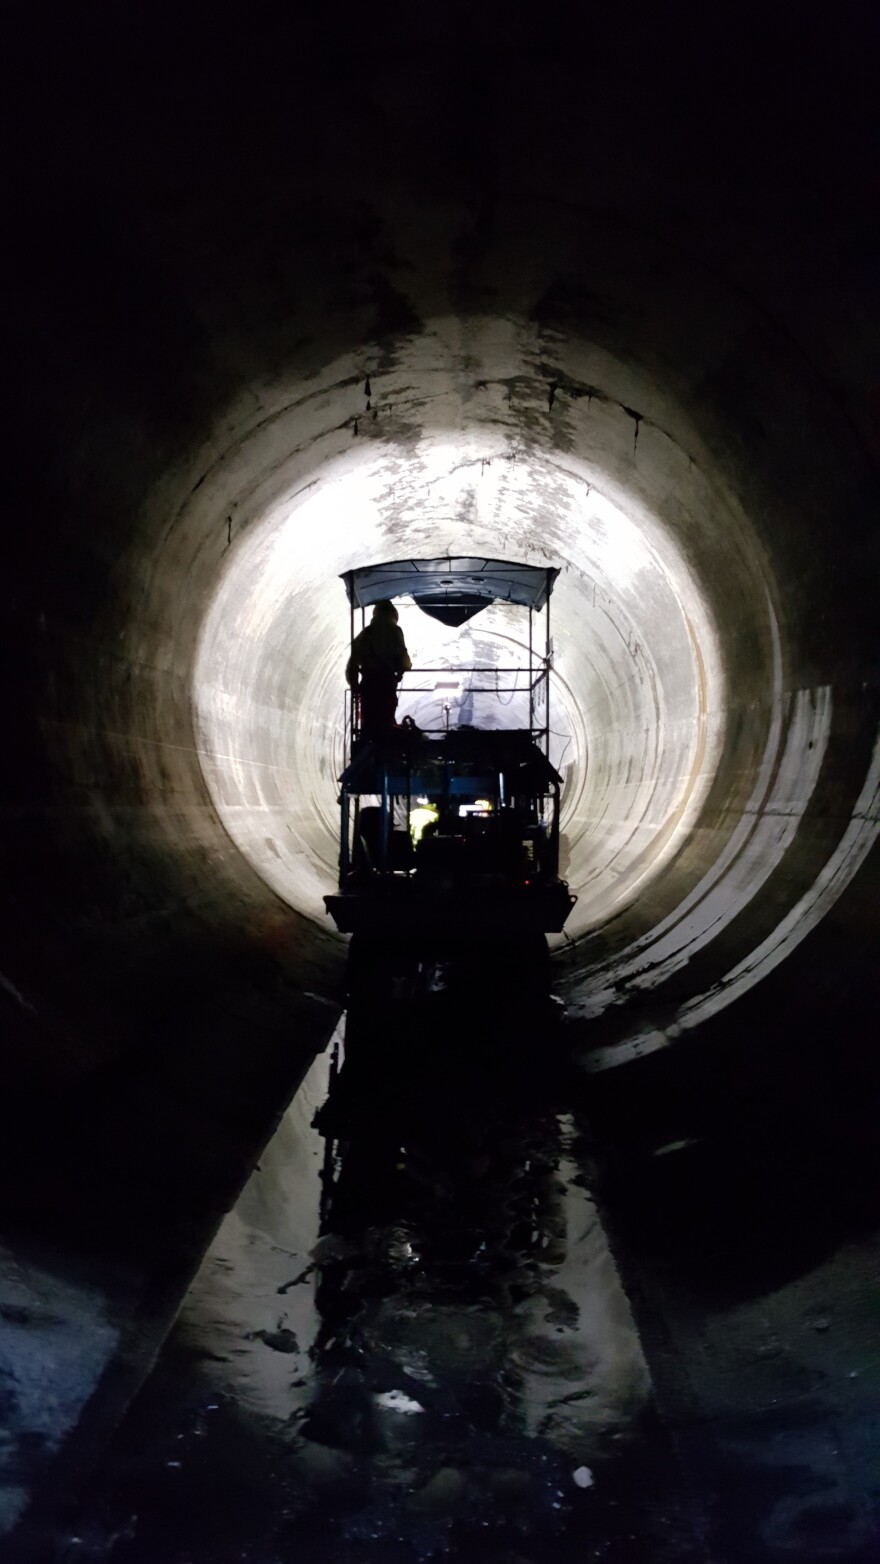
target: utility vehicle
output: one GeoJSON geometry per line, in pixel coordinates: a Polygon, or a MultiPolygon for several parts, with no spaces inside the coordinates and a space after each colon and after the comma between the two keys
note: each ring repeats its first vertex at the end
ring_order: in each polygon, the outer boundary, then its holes
{"type": "MultiPolygon", "coordinates": [[[[527,614],[527,657],[517,666],[474,665],[412,669],[400,685],[400,698],[440,691],[450,676],[472,696],[516,692],[523,715],[527,688],[527,727],[451,725],[448,706],[438,727],[417,726],[410,716],[379,740],[362,735],[356,693],[347,694],[345,766],[340,779],[339,888],[323,900],[339,931],[354,935],[352,957],[358,949],[370,962],[378,949],[390,950],[400,942],[438,953],[452,946],[492,944],[516,964],[517,952],[546,948],[545,933],[561,931],[576,899],[559,875],[561,777],[549,760],[551,664],[550,600],[558,569],[487,558],[446,557],[402,560],[350,570],[342,577],[348,597],[352,646],[367,609],[379,601],[408,596],[423,612],[456,629],[493,602],[516,604],[527,614]]],[[[495,722],[511,707],[488,702],[495,722]]]]}

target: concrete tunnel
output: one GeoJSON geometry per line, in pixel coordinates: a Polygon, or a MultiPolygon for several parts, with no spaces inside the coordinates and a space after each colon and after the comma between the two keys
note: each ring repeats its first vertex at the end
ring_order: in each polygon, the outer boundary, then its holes
{"type": "MultiPolygon", "coordinates": [[[[8,1509],[15,1521],[93,1420],[95,1449],[145,1373],[203,1249],[344,1002],[344,949],[320,903],[335,878],[347,611],[340,574],[359,563],[449,552],[555,564],[552,755],[563,774],[563,868],[578,905],[552,952],[569,1053],[590,1089],[611,1151],[639,1142],[621,1218],[621,1270],[649,1295],[651,1270],[625,1216],[651,1153],[707,1118],[716,1129],[797,1122],[866,1154],[876,1005],[877,639],[876,243],[862,165],[873,122],[857,24],[802,34],[797,71],[770,81],[781,37],[685,56],[614,46],[580,113],[575,65],[554,56],[555,92],[533,92],[541,68],[523,35],[456,68],[439,25],[423,19],[419,49],[386,54],[377,38],[339,56],[319,37],[312,83],[291,99],[280,64],[265,59],[259,92],[244,63],[212,56],[194,79],[153,40],[142,79],[117,81],[94,60],[68,73],[61,48],[40,60],[29,143],[13,187],[16,274],[10,379],[18,388],[3,653],[12,744],[5,776],[3,903],[9,1265],[77,1276],[107,1327],[89,1337],[90,1366],[44,1436],[45,1461],[8,1509]],[[812,108],[821,90],[836,112],[818,122],[812,108]]],[[[497,604],[456,636],[403,603],[402,620],[416,663],[454,672],[463,641],[489,664],[523,659],[523,625],[497,604]]],[[[835,1186],[822,1286],[861,1310],[870,1248],[833,1267],[854,1200],[863,1237],[865,1182],[858,1160],[835,1186]]],[[[486,696],[485,721],[517,725],[519,705],[486,696]]]]}

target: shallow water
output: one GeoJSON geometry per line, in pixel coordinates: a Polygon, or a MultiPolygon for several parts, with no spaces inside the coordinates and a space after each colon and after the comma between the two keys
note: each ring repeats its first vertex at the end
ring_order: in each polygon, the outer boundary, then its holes
{"type": "Polygon", "coordinates": [[[386,1034],[345,1061],[342,1029],[312,1068],[234,1210],[226,1217],[191,1289],[169,1343],[85,1500],[76,1536],[64,1538],[59,1558],[120,1564],[406,1564],[443,1557],[463,1561],[686,1560],[690,1555],[672,1456],[653,1415],[648,1370],[590,1190],[589,1148],[553,1064],[561,1046],[551,1017],[538,1041],[479,1035],[437,1007],[417,1027],[419,1047],[386,1034]]]}

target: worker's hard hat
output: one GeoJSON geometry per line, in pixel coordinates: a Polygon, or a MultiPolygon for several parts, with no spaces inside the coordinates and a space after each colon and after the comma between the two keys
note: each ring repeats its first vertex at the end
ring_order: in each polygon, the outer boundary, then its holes
{"type": "Polygon", "coordinates": [[[397,621],[399,616],[394,604],[391,600],[378,600],[373,607],[373,617],[390,617],[397,621]]]}

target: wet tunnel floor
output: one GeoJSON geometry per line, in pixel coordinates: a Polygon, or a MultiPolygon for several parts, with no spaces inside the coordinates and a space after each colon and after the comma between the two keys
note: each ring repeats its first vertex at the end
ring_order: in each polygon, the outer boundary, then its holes
{"type": "Polygon", "coordinates": [[[168,1343],[82,1503],[76,1530],[59,1540],[58,1558],[68,1564],[369,1564],[406,1564],[437,1558],[484,1564],[681,1561],[699,1557],[674,1455],[653,1410],[648,1370],[592,1197],[589,1143],[566,1097],[558,1023],[545,1004],[538,1016],[463,1013],[447,993],[421,1013],[386,1012],[379,1030],[365,1016],[349,1018],[348,1057],[340,1034],[316,1062],[206,1258],[168,1343]]]}

